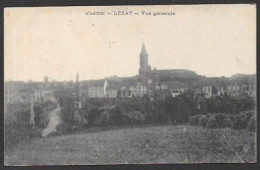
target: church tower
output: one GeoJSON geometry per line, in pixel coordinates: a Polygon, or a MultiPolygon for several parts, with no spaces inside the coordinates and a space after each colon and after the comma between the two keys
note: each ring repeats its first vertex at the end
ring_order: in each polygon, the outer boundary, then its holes
{"type": "Polygon", "coordinates": [[[143,43],[140,56],[140,62],[139,75],[145,75],[146,72],[149,71],[150,68],[148,64],[148,55],[146,51],[145,44],[143,43]]]}

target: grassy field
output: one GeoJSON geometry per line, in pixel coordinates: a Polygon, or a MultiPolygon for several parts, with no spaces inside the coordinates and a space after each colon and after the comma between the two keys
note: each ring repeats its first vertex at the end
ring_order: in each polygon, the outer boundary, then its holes
{"type": "Polygon", "coordinates": [[[62,165],[95,164],[135,164],[143,163],[147,164],[152,163],[207,163],[226,162],[231,163],[252,162],[256,162],[255,143],[256,137],[254,133],[250,133],[246,130],[242,131],[238,131],[229,129],[207,129],[199,127],[184,125],[173,126],[169,125],[165,126],[153,126],[117,128],[95,129],[90,129],[80,133],[54,137],[35,139],[29,142],[19,144],[9,152],[5,154],[5,165],[62,165]]]}

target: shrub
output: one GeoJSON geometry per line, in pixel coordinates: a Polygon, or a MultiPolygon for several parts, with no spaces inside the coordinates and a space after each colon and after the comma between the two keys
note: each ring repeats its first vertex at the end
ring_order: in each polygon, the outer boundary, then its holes
{"type": "Polygon", "coordinates": [[[236,130],[242,129],[246,129],[249,123],[251,117],[255,115],[256,114],[255,111],[246,111],[248,112],[244,112],[240,113],[237,115],[235,117],[231,127],[233,129],[238,129],[236,130]]]}
{"type": "Polygon", "coordinates": [[[23,141],[26,141],[36,137],[41,137],[41,129],[37,128],[38,127],[32,128],[31,128],[29,124],[26,124],[13,122],[4,125],[4,146],[5,150],[7,150],[13,148],[13,146],[23,141]]]}
{"type": "Polygon", "coordinates": [[[222,128],[231,127],[232,123],[232,115],[228,114],[220,113],[216,113],[218,114],[214,114],[210,116],[209,115],[208,123],[207,121],[206,127],[211,128],[222,128]]]}
{"type": "Polygon", "coordinates": [[[108,111],[105,111],[101,112],[101,113],[96,119],[94,123],[96,125],[108,125],[108,124],[110,120],[110,115],[108,111]]]}
{"type": "Polygon", "coordinates": [[[74,125],[73,127],[71,124],[67,123],[61,123],[56,126],[56,131],[53,131],[47,134],[45,137],[49,137],[63,135],[70,134],[77,131],[77,130],[81,129],[81,127],[74,125]]]}
{"type": "Polygon", "coordinates": [[[191,116],[189,119],[189,123],[192,125],[199,125],[199,121],[201,117],[205,117],[205,115],[194,115],[196,116],[191,116]]]}
{"type": "Polygon", "coordinates": [[[145,120],[145,114],[144,114],[139,111],[135,111],[131,112],[123,113],[122,116],[123,122],[127,124],[134,124],[143,123],[145,120]]]}
{"type": "Polygon", "coordinates": [[[207,128],[217,128],[218,127],[217,122],[215,116],[210,116],[208,119],[208,121],[206,125],[207,128]]]}
{"type": "Polygon", "coordinates": [[[204,100],[204,104],[201,109],[211,113],[229,113],[236,114],[246,110],[254,109],[255,105],[255,101],[253,97],[248,96],[244,95],[232,97],[230,96],[225,95],[223,96],[217,96],[207,99],[204,100]]]}
{"type": "Polygon", "coordinates": [[[94,125],[94,123],[97,117],[100,113],[100,112],[97,108],[93,108],[88,112],[90,113],[85,113],[85,117],[87,117],[88,125],[90,126],[94,125]]]}
{"type": "Polygon", "coordinates": [[[121,107],[119,107],[118,105],[116,106],[112,109],[111,109],[110,114],[110,118],[111,122],[110,120],[111,125],[118,125],[122,124],[122,111],[121,107]]]}
{"type": "Polygon", "coordinates": [[[205,115],[200,117],[199,118],[199,125],[205,127],[206,127],[207,123],[209,118],[207,117],[210,117],[205,115]]]}
{"type": "Polygon", "coordinates": [[[254,131],[255,132],[257,128],[257,123],[256,125],[257,121],[256,116],[255,115],[251,117],[248,123],[247,130],[252,131],[254,131]]]}
{"type": "Polygon", "coordinates": [[[189,121],[189,117],[197,114],[197,102],[192,91],[188,91],[176,97],[169,96],[164,99],[164,104],[165,112],[168,118],[172,120],[174,120],[178,123],[186,123],[189,121]]]}
{"type": "Polygon", "coordinates": [[[5,149],[7,149],[11,148],[15,145],[23,141],[29,140],[29,139],[37,137],[41,137],[42,129],[43,128],[45,128],[49,120],[48,114],[56,105],[55,103],[49,102],[45,102],[41,103],[35,103],[34,107],[35,117],[35,125],[33,129],[30,125],[30,104],[26,103],[8,104],[5,112],[5,116],[11,114],[11,116],[7,117],[4,122],[5,149]]]}
{"type": "Polygon", "coordinates": [[[195,116],[191,116],[190,118],[189,116],[189,124],[194,125],[195,125],[195,116]]]}

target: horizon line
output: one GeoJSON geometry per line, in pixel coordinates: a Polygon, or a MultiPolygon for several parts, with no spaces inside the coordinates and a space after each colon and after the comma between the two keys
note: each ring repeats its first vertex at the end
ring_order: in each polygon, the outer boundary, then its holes
{"type": "MultiPolygon", "coordinates": [[[[237,73],[230,76],[223,76],[225,75],[219,76],[212,76],[200,75],[198,74],[194,71],[186,69],[165,69],[168,70],[183,70],[190,71],[196,73],[197,76],[202,76],[208,78],[221,78],[219,77],[231,78],[232,76],[239,75],[256,75],[256,73],[237,73]]],[[[111,77],[126,78],[140,75],[138,74],[130,76],[120,76],[122,77],[115,75],[113,75],[102,78],[94,79],[83,79],[79,80],[79,82],[82,81],[97,80],[101,80],[106,79],[111,77]]],[[[40,81],[34,80],[13,80],[11,79],[3,82],[44,82],[44,80],[40,81]]],[[[54,81],[58,82],[71,81],[76,81],[74,80],[75,78],[72,79],[68,80],[67,79],[65,80],[57,80],[53,79],[49,80],[49,82],[54,81]]],[[[76,78],[76,74],[79,72],[76,72],[75,76],[76,78]]],[[[80,78],[80,73],[79,76],[80,78]]],[[[43,77],[44,78],[46,75],[43,77]]],[[[48,75],[47,77],[49,78],[48,75]]]]}

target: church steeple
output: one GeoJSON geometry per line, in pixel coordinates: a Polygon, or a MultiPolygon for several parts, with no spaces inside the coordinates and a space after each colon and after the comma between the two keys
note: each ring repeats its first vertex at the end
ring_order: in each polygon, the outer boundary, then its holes
{"type": "Polygon", "coordinates": [[[139,74],[142,75],[147,71],[149,70],[148,59],[148,55],[146,51],[145,45],[143,42],[141,51],[140,56],[140,63],[139,74]]]}
{"type": "Polygon", "coordinates": [[[141,54],[147,54],[144,42],[142,45],[141,54]]]}

